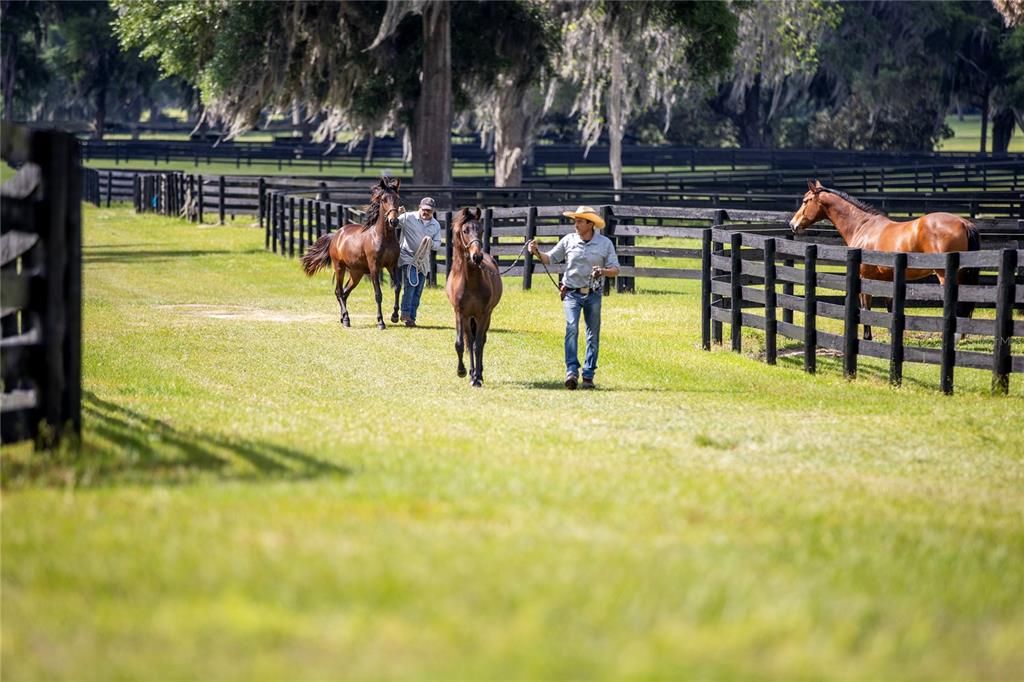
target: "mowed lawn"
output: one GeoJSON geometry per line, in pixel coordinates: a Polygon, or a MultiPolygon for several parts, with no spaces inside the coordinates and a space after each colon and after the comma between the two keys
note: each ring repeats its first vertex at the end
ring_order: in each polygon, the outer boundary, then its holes
{"type": "Polygon", "coordinates": [[[846,382],[835,359],[822,356],[818,376],[804,375],[798,355],[772,368],[749,356],[699,350],[698,289],[689,282],[677,292],[611,296],[605,300],[598,392],[563,390],[561,305],[541,270],[531,293],[510,279],[487,346],[484,389],[456,377],[451,311],[440,289],[425,292],[418,329],[374,329],[371,288],[364,283],[352,296],[353,329],[341,329],[329,276],[303,277],[296,261],[263,252],[263,232],[247,226],[205,227],[113,209],[85,208],[84,427],[82,451],[35,455],[26,445],[3,448],[2,665],[5,680],[62,679],[725,678],[1012,679],[1024,666],[1024,377],[1012,377],[1010,397],[989,396],[989,373],[957,370],[957,396],[938,393],[938,368],[908,365],[903,388],[889,388],[884,365],[864,363],[859,380],[846,382]]]}

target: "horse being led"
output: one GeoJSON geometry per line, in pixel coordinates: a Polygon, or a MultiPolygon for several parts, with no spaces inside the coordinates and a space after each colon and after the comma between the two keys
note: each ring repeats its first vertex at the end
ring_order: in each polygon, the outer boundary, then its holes
{"type": "Polygon", "coordinates": [[[458,357],[457,376],[466,377],[466,369],[463,360],[464,347],[468,346],[470,353],[470,377],[472,386],[478,387],[482,385],[483,375],[483,351],[489,329],[492,312],[500,300],[502,293],[502,282],[495,260],[483,250],[480,209],[463,208],[452,221],[451,232],[453,254],[451,268],[447,279],[446,292],[455,314],[456,335],[455,346],[458,357]]]}
{"type": "Polygon", "coordinates": [[[377,325],[380,330],[385,328],[382,310],[381,272],[387,269],[395,292],[395,299],[392,322],[397,322],[401,281],[397,274],[399,243],[397,237],[398,216],[403,212],[398,192],[401,180],[382,177],[377,185],[371,187],[371,203],[367,208],[363,224],[347,224],[332,233],[319,238],[301,259],[306,275],[312,276],[330,263],[333,267],[336,296],[341,310],[341,323],[346,327],[350,326],[347,298],[364,275],[369,275],[373,284],[377,309],[377,325]],[[349,274],[349,283],[343,286],[346,270],[349,274]]]}
{"type": "MultiPolygon", "coordinates": [[[[826,188],[818,181],[809,181],[807,192],[800,207],[790,221],[790,227],[795,234],[801,234],[811,225],[827,217],[833,224],[849,247],[885,252],[942,253],[957,251],[975,251],[980,249],[980,236],[974,225],[969,221],[949,213],[931,213],[906,222],[895,222],[876,209],[837,190],[826,188]]],[[[862,278],[887,281],[893,281],[893,268],[862,264],[859,271],[862,278]]],[[[943,269],[930,270],[908,269],[906,275],[908,281],[922,279],[934,273],[942,284],[946,278],[943,269]]],[[[958,283],[977,284],[978,271],[975,267],[960,269],[958,283]]],[[[970,317],[975,304],[960,302],[957,311],[958,317],[970,317]]],[[[861,307],[870,310],[872,298],[870,294],[861,294],[861,307]]],[[[872,340],[871,327],[864,325],[864,340],[872,340]]]]}

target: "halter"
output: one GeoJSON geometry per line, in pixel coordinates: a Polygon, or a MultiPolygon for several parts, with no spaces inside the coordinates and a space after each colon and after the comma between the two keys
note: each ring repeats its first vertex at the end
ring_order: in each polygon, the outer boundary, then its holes
{"type": "Polygon", "coordinates": [[[468,253],[471,246],[475,243],[479,245],[483,250],[483,241],[479,238],[475,238],[471,240],[467,243],[460,228],[459,234],[459,238],[462,245],[466,252],[468,253]]]}

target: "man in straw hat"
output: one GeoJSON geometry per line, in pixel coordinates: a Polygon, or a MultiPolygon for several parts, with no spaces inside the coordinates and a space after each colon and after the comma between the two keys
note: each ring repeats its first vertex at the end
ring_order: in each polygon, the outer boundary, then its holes
{"type": "Polygon", "coordinates": [[[563,215],[574,220],[575,231],[562,238],[550,251],[541,252],[535,240],[528,242],[528,250],[545,264],[566,262],[562,282],[563,306],[566,322],[565,342],[566,388],[574,391],[578,385],[580,366],[578,355],[578,342],[579,322],[581,311],[586,323],[586,349],[582,373],[582,389],[594,389],[594,375],[597,368],[601,319],[602,277],[615,277],[619,271],[619,265],[612,241],[596,231],[605,227],[605,222],[591,206],[581,206],[575,211],[566,211],[563,215]]]}

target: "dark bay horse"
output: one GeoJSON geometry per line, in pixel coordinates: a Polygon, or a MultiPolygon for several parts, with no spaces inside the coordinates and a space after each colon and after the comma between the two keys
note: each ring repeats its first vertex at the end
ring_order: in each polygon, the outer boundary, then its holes
{"type": "Polygon", "coordinates": [[[466,377],[466,368],[463,361],[464,348],[468,345],[470,353],[470,376],[472,387],[482,386],[483,374],[483,351],[490,324],[492,312],[500,300],[502,293],[502,281],[495,260],[488,254],[484,252],[482,240],[481,211],[463,208],[452,221],[451,236],[453,245],[451,270],[447,276],[446,292],[455,314],[456,335],[455,346],[458,357],[457,376],[466,377]]]}
{"type": "Polygon", "coordinates": [[[307,251],[301,260],[306,276],[312,276],[330,263],[333,267],[336,296],[341,310],[341,323],[346,327],[350,326],[347,298],[364,275],[369,275],[373,284],[377,311],[377,325],[380,330],[385,328],[382,310],[381,272],[388,270],[395,293],[395,299],[392,322],[397,321],[401,280],[397,275],[399,244],[397,237],[398,218],[402,211],[399,194],[400,179],[382,177],[377,185],[371,187],[371,203],[367,208],[363,224],[346,224],[333,233],[321,236],[307,251]],[[346,270],[349,274],[349,283],[343,286],[346,270]]]}
{"type": "MultiPolygon", "coordinates": [[[[904,222],[896,222],[878,210],[840,191],[823,187],[819,181],[809,181],[807,192],[800,207],[790,221],[790,227],[795,234],[801,234],[811,225],[827,217],[837,229],[847,246],[867,250],[888,252],[929,253],[944,253],[956,251],[975,251],[980,249],[980,236],[975,226],[970,221],[949,213],[932,213],[904,222]]],[[[862,264],[860,271],[861,278],[888,281],[893,281],[893,268],[862,264]]],[[[922,279],[934,273],[942,284],[946,278],[943,270],[907,269],[906,276],[908,281],[922,279]]],[[[972,284],[977,282],[978,272],[977,268],[962,268],[958,276],[958,283],[972,284]]],[[[973,311],[974,304],[961,302],[958,306],[957,316],[969,317],[973,311]]],[[[871,310],[871,294],[861,294],[861,307],[871,310]]],[[[870,326],[864,325],[864,340],[872,339],[870,326]]]]}

